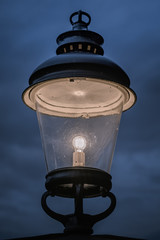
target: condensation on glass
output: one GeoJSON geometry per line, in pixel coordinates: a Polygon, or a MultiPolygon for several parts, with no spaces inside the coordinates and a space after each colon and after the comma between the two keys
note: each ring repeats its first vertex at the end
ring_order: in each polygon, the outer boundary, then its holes
{"type": "Polygon", "coordinates": [[[48,172],[59,168],[79,166],[83,166],[96,168],[104,170],[108,172],[110,171],[111,164],[114,150],[122,111],[128,108],[128,99],[130,98],[128,89],[109,81],[87,78],[71,78],[45,82],[32,89],[31,99],[33,96],[38,118],[43,145],[46,163],[48,172]]]}

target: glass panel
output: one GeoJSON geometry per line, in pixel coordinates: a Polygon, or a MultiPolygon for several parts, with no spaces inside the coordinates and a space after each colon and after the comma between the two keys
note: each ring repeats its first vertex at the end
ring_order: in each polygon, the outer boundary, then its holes
{"type": "Polygon", "coordinates": [[[49,172],[55,169],[59,168],[79,166],[83,166],[97,168],[104,170],[108,172],[110,171],[111,164],[116,140],[123,105],[122,102],[114,109],[111,110],[115,113],[111,115],[86,118],[78,117],[80,118],[72,118],[58,117],[42,113],[44,108],[38,103],[36,104],[37,108],[37,113],[40,129],[43,145],[44,150],[47,169],[49,172]]]}

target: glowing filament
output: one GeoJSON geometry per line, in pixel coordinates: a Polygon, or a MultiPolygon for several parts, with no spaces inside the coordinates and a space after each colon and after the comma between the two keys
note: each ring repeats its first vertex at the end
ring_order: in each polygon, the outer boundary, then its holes
{"type": "Polygon", "coordinates": [[[83,151],[86,147],[86,139],[84,137],[80,136],[75,136],[77,137],[73,138],[72,143],[75,150],[75,152],[73,152],[73,166],[85,166],[85,153],[83,151]]]}

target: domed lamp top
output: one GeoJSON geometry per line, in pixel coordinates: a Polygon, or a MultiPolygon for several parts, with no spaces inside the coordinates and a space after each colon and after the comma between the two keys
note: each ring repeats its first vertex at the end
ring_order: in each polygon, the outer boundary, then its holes
{"type": "Polygon", "coordinates": [[[58,47],[56,56],[46,61],[36,68],[29,80],[29,86],[23,93],[23,99],[26,105],[35,110],[37,101],[42,106],[40,111],[49,115],[74,118],[77,117],[83,117],[85,118],[97,116],[103,116],[111,114],[121,101],[123,104],[123,112],[133,106],[136,100],[136,95],[130,87],[130,81],[126,73],[117,65],[103,56],[103,50],[101,46],[103,43],[103,38],[98,34],[88,30],[88,26],[91,20],[90,16],[84,12],[80,11],[72,14],[70,18],[70,21],[73,26],[73,30],[60,34],[57,39],[58,47]],[[78,21],[75,20],[78,15],[78,21]]]}

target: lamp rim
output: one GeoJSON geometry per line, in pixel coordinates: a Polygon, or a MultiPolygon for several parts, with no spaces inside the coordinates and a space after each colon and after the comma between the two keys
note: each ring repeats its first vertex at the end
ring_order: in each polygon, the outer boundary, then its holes
{"type": "MultiPolygon", "coordinates": [[[[88,80],[97,82],[107,84],[105,85],[111,86],[116,88],[123,93],[124,92],[126,93],[128,97],[127,101],[123,104],[123,108],[122,111],[125,111],[129,109],[135,104],[136,100],[136,95],[134,91],[132,89],[118,83],[113,82],[108,80],[93,78],[89,78],[79,77],[79,79],[77,76],[72,78],[77,78],[81,81],[82,80],[88,80]]],[[[36,105],[35,101],[36,95],[36,90],[38,93],[38,89],[42,88],[47,84],[56,82],[61,81],[65,81],[71,78],[59,78],[61,79],[50,79],[33,84],[26,89],[24,91],[22,95],[23,102],[29,107],[33,110],[36,110],[36,105]]],[[[55,116],[64,117],[78,117],[81,115],[75,115],[62,114],[57,112],[55,115],[55,116]]],[[[100,115],[107,115],[102,112],[101,113],[100,115]]],[[[91,117],[95,117],[96,115],[92,114],[91,117]]],[[[114,110],[114,108],[110,110],[114,110]]]]}

